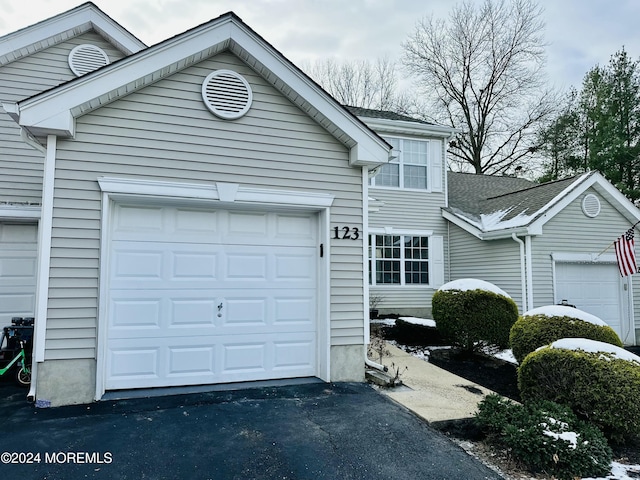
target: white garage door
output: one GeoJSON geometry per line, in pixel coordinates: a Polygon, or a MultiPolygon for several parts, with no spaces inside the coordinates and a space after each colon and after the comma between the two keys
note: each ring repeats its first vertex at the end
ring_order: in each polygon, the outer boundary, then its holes
{"type": "Polygon", "coordinates": [[[15,316],[23,317],[27,316],[34,317],[37,264],[37,225],[29,224],[12,224],[0,223],[0,328],[10,324],[11,318],[15,316]]]}
{"type": "Polygon", "coordinates": [[[626,323],[621,294],[623,288],[619,271],[615,264],[586,264],[556,263],[556,299],[558,303],[564,299],[578,308],[599,317],[615,330],[624,341],[626,323]]]}
{"type": "Polygon", "coordinates": [[[119,205],[114,210],[111,233],[108,315],[108,334],[106,354],[106,389],[114,389],[204,384],[316,375],[317,245],[317,223],[314,215],[266,212],[216,211],[189,208],[119,205]]]}

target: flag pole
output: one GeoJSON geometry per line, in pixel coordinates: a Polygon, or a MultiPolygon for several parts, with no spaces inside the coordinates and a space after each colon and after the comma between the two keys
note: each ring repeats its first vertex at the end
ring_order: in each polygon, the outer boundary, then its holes
{"type": "MultiPolygon", "coordinates": [[[[601,252],[592,260],[595,261],[609,249],[614,245],[617,240],[617,239],[612,242],[601,252]]],[[[633,224],[631,228],[628,230],[631,230],[635,228],[639,223],[640,225],[640,221],[637,221],[637,222],[633,224]]]]}

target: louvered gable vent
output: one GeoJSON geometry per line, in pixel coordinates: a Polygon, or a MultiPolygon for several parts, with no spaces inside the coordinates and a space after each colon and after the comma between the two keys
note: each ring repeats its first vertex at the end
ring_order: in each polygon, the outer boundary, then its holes
{"type": "Polygon", "coordinates": [[[224,119],[236,119],[241,117],[248,111],[251,106],[252,100],[252,91],[249,84],[244,77],[233,71],[229,70],[216,70],[207,76],[204,81],[202,87],[202,95],[204,103],[211,112],[217,116],[224,119]]]}
{"type": "Polygon", "coordinates": [[[69,66],[74,74],[79,77],[93,71],[110,63],[108,56],[100,47],[89,44],[84,44],[77,46],[71,50],[68,59],[69,66]]]}

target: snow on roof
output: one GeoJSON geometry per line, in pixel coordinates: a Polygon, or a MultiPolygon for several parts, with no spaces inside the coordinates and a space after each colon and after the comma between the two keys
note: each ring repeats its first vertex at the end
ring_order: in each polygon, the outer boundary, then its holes
{"type": "Polygon", "coordinates": [[[482,290],[487,291],[510,298],[510,295],[495,285],[482,280],[470,278],[463,278],[465,279],[460,279],[449,282],[441,286],[438,290],[442,291],[451,290],[469,291],[470,290],[482,290]]]}
{"type": "Polygon", "coordinates": [[[610,353],[616,358],[634,362],[640,365],[640,357],[620,347],[606,343],[582,338],[566,338],[555,341],[548,346],[552,348],[576,351],[580,350],[581,351],[593,353],[610,353]]]}
{"type": "Polygon", "coordinates": [[[600,326],[607,326],[607,323],[602,320],[598,317],[573,307],[561,305],[549,305],[532,309],[521,315],[524,316],[545,315],[551,317],[555,316],[560,317],[565,316],[574,318],[600,326]]]}

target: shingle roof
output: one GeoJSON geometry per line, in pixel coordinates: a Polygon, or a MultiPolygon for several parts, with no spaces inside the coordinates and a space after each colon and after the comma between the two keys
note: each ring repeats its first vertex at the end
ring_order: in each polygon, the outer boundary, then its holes
{"type": "Polygon", "coordinates": [[[430,125],[435,125],[435,124],[397,113],[389,111],[380,110],[349,106],[345,106],[345,108],[355,115],[361,117],[374,118],[392,120],[405,121],[430,125]]]}
{"type": "Polygon", "coordinates": [[[528,225],[537,218],[536,212],[541,212],[553,202],[564,191],[579,180],[592,174],[581,175],[560,180],[539,184],[523,179],[508,177],[449,172],[448,176],[449,206],[447,210],[475,224],[484,230],[505,228],[516,225],[521,226],[528,225]]]}

